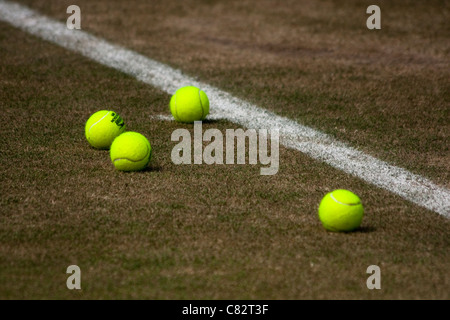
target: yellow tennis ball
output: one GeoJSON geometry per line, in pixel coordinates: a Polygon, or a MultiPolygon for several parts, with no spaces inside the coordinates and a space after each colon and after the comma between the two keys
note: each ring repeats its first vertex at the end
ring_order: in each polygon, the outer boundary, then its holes
{"type": "Polygon", "coordinates": [[[116,112],[112,111],[104,110],[96,112],[90,117],[86,123],[85,128],[85,134],[86,138],[90,144],[92,146],[99,149],[108,149],[115,138],[119,135],[125,131],[125,125],[123,120],[116,112]]]}
{"type": "Polygon", "coordinates": [[[346,232],[354,230],[360,226],[363,217],[364,211],[360,198],[349,190],[339,189],[326,194],[320,203],[318,212],[320,221],[326,230],[337,232],[346,232]]]}
{"type": "Polygon", "coordinates": [[[171,98],[170,103],[170,110],[172,114],[176,121],[180,122],[189,123],[196,121],[200,121],[205,119],[209,112],[209,100],[205,92],[198,88],[193,86],[186,86],[177,90],[171,98]]]}
{"type": "Polygon", "coordinates": [[[146,137],[139,133],[130,131],[122,134],[115,138],[110,149],[110,158],[116,169],[122,171],[138,171],[146,168],[151,158],[152,151],[150,143],[146,137]]]}

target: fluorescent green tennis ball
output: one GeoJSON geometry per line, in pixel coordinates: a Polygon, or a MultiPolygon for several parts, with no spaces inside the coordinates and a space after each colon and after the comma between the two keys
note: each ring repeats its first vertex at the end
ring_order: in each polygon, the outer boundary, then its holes
{"type": "Polygon", "coordinates": [[[122,134],[115,138],[110,149],[110,157],[116,169],[122,171],[138,171],[146,168],[150,160],[152,151],[151,146],[147,138],[143,135],[139,133],[130,131],[122,134]]]}
{"type": "Polygon", "coordinates": [[[326,194],[320,203],[318,213],[319,211],[319,218],[326,230],[338,232],[346,232],[354,230],[360,226],[363,216],[364,210],[359,197],[350,191],[341,189],[339,189],[326,194]]]}
{"type": "Polygon", "coordinates": [[[90,117],[86,123],[85,128],[85,135],[89,143],[94,147],[100,149],[108,149],[115,138],[123,132],[125,131],[125,125],[123,120],[115,111],[102,110],[95,113],[90,117]]]}
{"type": "Polygon", "coordinates": [[[185,87],[179,88],[171,98],[170,103],[170,110],[172,114],[176,121],[181,122],[187,123],[191,123],[195,121],[200,121],[205,119],[209,112],[209,100],[205,92],[196,87],[192,86],[187,86],[185,87]]]}

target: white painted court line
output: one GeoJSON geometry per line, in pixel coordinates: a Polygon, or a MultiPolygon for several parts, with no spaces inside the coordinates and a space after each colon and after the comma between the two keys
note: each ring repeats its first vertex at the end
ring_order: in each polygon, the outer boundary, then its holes
{"type": "Polygon", "coordinates": [[[78,53],[102,64],[121,71],[172,95],[181,86],[192,85],[202,88],[210,98],[211,104],[211,116],[218,119],[225,119],[246,128],[263,129],[279,129],[281,144],[285,146],[305,153],[315,159],[321,160],[334,167],[401,196],[410,201],[442,215],[450,218],[450,190],[435,184],[428,179],[387,163],[355,149],[323,133],[284,117],[278,115],[239,99],[221,90],[204,83],[199,82],[177,70],[120,46],[112,44],[100,38],[79,30],[67,30],[66,24],[44,16],[28,8],[18,4],[0,0],[0,19],[24,31],[78,53]]]}

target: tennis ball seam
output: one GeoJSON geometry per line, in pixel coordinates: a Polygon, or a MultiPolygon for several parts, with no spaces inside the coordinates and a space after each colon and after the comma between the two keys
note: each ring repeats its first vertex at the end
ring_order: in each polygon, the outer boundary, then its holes
{"type": "Polygon", "coordinates": [[[108,116],[111,111],[108,111],[105,115],[96,122],[89,127],[88,133],[90,134],[91,129],[100,122],[107,116],[108,116]]]}
{"type": "Polygon", "coordinates": [[[353,206],[360,205],[361,203],[360,201],[356,203],[345,203],[338,200],[333,196],[333,193],[331,193],[330,196],[336,203],[348,206],[353,206]]]}
{"type": "Polygon", "coordinates": [[[146,145],[147,151],[145,155],[142,159],[138,160],[133,160],[125,157],[121,158],[115,159],[112,161],[114,162],[122,160],[127,160],[133,162],[139,162],[145,159],[150,153],[151,155],[151,151],[149,149],[148,145],[146,145]]]}
{"type": "Polygon", "coordinates": [[[202,110],[202,115],[201,119],[203,120],[204,116],[204,110],[202,101],[201,96],[201,89],[198,89],[198,93],[200,105],[202,110]]]}

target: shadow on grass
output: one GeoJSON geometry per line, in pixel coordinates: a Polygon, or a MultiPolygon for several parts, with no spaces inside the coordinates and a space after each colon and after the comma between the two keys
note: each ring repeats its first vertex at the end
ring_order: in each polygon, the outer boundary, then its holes
{"type": "Polygon", "coordinates": [[[224,123],[222,122],[226,120],[223,119],[204,119],[202,122],[202,123],[207,124],[211,124],[222,123],[220,122],[224,123]]]}
{"type": "Polygon", "coordinates": [[[154,165],[152,166],[148,166],[141,170],[133,171],[119,171],[126,174],[144,173],[149,172],[161,172],[163,171],[163,167],[158,165],[154,165]]]}
{"type": "Polygon", "coordinates": [[[371,226],[363,226],[365,227],[361,227],[353,231],[355,233],[371,233],[376,231],[376,228],[371,226]]]}
{"type": "Polygon", "coordinates": [[[151,165],[150,165],[143,169],[141,172],[161,172],[163,171],[163,167],[159,165],[155,164],[151,165]]]}
{"type": "Polygon", "coordinates": [[[354,230],[350,231],[338,231],[324,230],[328,233],[333,234],[360,234],[358,233],[366,234],[371,233],[376,231],[376,228],[371,226],[363,226],[365,227],[360,227],[354,230]]]}

